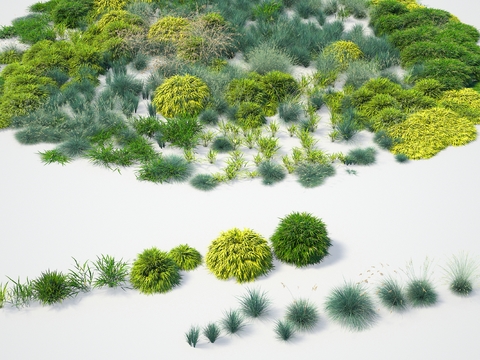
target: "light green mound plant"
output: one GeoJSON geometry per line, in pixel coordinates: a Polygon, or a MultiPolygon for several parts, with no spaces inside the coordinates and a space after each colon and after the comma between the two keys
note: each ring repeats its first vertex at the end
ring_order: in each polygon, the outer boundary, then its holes
{"type": "Polygon", "coordinates": [[[155,106],[158,112],[164,116],[169,118],[181,115],[185,116],[192,115],[197,115],[205,108],[207,101],[210,96],[210,91],[207,85],[198,77],[186,74],[188,75],[175,75],[165,80],[156,90],[152,102],[155,106]]]}
{"type": "Polygon", "coordinates": [[[168,253],[162,251],[155,247],[148,249],[146,249],[138,255],[132,266],[130,274],[130,281],[134,288],[145,294],[164,293],[169,291],[180,284],[181,278],[180,269],[174,260],[170,257],[168,253]]]}
{"type": "Polygon", "coordinates": [[[217,278],[226,280],[233,277],[240,283],[254,281],[257,277],[268,274],[273,268],[273,258],[271,250],[266,240],[259,234],[250,229],[241,230],[237,228],[234,228],[221,233],[219,237],[212,241],[210,245],[205,259],[207,267],[217,278]]]}
{"type": "Polygon", "coordinates": [[[446,108],[454,111],[460,115],[467,118],[474,124],[480,124],[480,94],[476,91],[469,88],[458,90],[452,90],[444,92],[442,96],[439,101],[440,105],[446,108]]]}
{"type": "Polygon", "coordinates": [[[153,40],[164,42],[174,42],[180,39],[188,36],[190,25],[189,21],[186,18],[170,16],[166,16],[161,18],[154,24],[150,28],[148,33],[148,37],[153,40]]]}
{"type": "Polygon", "coordinates": [[[200,253],[194,248],[186,244],[182,244],[170,250],[168,254],[175,262],[181,270],[185,270],[187,271],[192,270],[198,267],[202,262],[202,257],[200,253]]]}
{"type": "Polygon", "coordinates": [[[341,69],[345,70],[349,65],[352,62],[361,58],[363,54],[359,47],[354,42],[350,41],[341,40],[333,43],[329,45],[323,50],[323,54],[326,56],[332,55],[337,61],[340,65],[341,69]]]}

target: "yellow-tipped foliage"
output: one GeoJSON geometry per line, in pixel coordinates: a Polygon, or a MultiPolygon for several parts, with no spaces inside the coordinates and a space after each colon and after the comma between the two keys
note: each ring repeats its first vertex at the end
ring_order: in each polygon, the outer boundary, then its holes
{"type": "Polygon", "coordinates": [[[102,32],[106,26],[116,21],[122,21],[128,24],[133,25],[141,26],[143,23],[142,19],[137,16],[130,13],[124,10],[111,10],[102,16],[97,23],[98,29],[102,32]]]}
{"type": "Polygon", "coordinates": [[[456,112],[462,116],[467,118],[475,124],[480,124],[480,93],[470,88],[465,88],[460,90],[451,90],[445,92],[440,100],[440,104],[444,107],[448,109],[452,110],[456,112]]]}
{"type": "Polygon", "coordinates": [[[154,24],[150,28],[148,34],[148,38],[152,40],[160,41],[165,42],[174,42],[189,35],[190,24],[188,20],[181,17],[167,16],[160,19],[154,24]]]}
{"type": "MultiPolygon", "coordinates": [[[[410,10],[416,9],[419,8],[424,8],[425,6],[418,4],[416,0],[396,0],[400,3],[404,4],[410,10]]],[[[383,0],[371,0],[371,2],[373,5],[377,5],[378,4],[382,1],[385,1],[383,0]]]]}
{"type": "Polygon", "coordinates": [[[110,10],[123,10],[130,1],[128,0],[94,0],[94,13],[95,15],[99,15],[106,12],[110,10]]]}
{"type": "Polygon", "coordinates": [[[415,159],[430,158],[442,150],[449,146],[460,146],[476,139],[477,133],[476,129],[472,122],[453,111],[445,108],[436,107],[429,109],[417,112],[411,115],[403,122],[389,128],[389,135],[393,138],[397,138],[402,139],[400,143],[393,146],[391,151],[396,154],[402,153],[406,155],[411,159],[415,159]]]}
{"type": "Polygon", "coordinates": [[[271,250],[265,238],[259,234],[250,229],[241,230],[236,227],[225,232],[222,232],[218,238],[212,241],[209,247],[206,257],[206,264],[208,268],[217,278],[225,280],[234,277],[240,283],[253,281],[259,276],[264,275],[273,269],[272,254],[271,250]]]}
{"type": "Polygon", "coordinates": [[[333,55],[343,69],[347,68],[352,61],[360,59],[363,55],[363,54],[359,47],[354,42],[350,41],[341,40],[331,44],[325,48],[323,52],[325,56],[333,55]]]}

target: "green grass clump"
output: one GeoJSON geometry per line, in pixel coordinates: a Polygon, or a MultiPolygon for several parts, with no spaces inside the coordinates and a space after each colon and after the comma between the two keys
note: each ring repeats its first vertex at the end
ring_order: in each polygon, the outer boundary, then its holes
{"type": "Polygon", "coordinates": [[[8,302],[10,303],[18,309],[19,308],[25,307],[29,306],[31,301],[35,298],[35,293],[33,287],[32,281],[27,279],[23,284],[20,280],[20,278],[16,281],[7,276],[7,278],[11,281],[13,285],[8,292],[8,302]]]}
{"type": "Polygon", "coordinates": [[[192,347],[196,347],[196,345],[198,342],[200,332],[200,328],[196,326],[194,326],[190,328],[188,332],[185,333],[185,337],[188,344],[192,347]]]}
{"type": "Polygon", "coordinates": [[[4,304],[8,299],[8,292],[7,285],[8,287],[8,282],[4,285],[3,286],[0,282],[0,309],[3,308],[4,304]]]}
{"type": "Polygon", "coordinates": [[[461,296],[467,296],[471,294],[474,286],[473,281],[479,276],[478,271],[479,266],[477,262],[466,253],[461,253],[458,255],[453,255],[448,261],[446,265],[443,269],[451,291],[455,294],[461,296]]]}
{"type": "Polygon", "coordinates": [[[60,272],[47,270],[48,271],[42,273],[37,279],[33,280],[32,285],[35,298],[39,300],[42,305],[50,305],[61,302],[67,298],[73,296],[75,292],[72,288],[67,275],[60,272]]]}
{"type": "Polygon", "coordinates": [[[293,212],[280,220],[280,222],[270,240],[272,243],[274,254],[280,261],[302,267],[314,264],[320,263],[325,257],[329,255],[328,250],[331,245],[331,241],[328,237],[326,226],[322,220],[308,213],[293,212]]]}
{"type": "Polygon", "coordinates": [[[298,182],[304,187],[308,188],[312,188],[323,184],[326,178],[335,174],[335,168],[330,164],[303,162],[295,169],[295,173],[298,177],[298,182]]]}
{"type": "Polygon", "coordinates": [[[370,165],[375,163],[375,159],[376,151],[374,148],[370,147],[371,148],[359,149],[361,148],[350,150],[345,157],[345,164],[348,165],[354,164],[355,165],[370,165]]]}
{"type": "Polygon", "coordinates": [[[133,127],[138,134],[140,135],[144,135],[149,137],[153,137],[157,132],[161,131],[162,127],[160,122],[154,117],[150,116],[146,117],[140,117],[142,116],[139,117],[134,119],[133,123],[133,127]]]}
{"type": "Polygon", "coordinates": [[[62,165],[64,165],[70,162],[71,158],[64,154],[60,151],[58,149],[54,149],[52,150],[48,150],[43,152],[39,152],[42,162],[46,164],[58,163],[62,165]]]}
{"type": "Polygon", "coordinates": [[[265,292],[260,292],[259,290],[247,288],[245,294],[239,298],[240,305],[242,313],[246,316],[252,318],[258,318],[264,316],[268,312],[271,302],[267,297],[265,292]]]}
{"type": "Polygon", "coordinates": [[[198,267],[202,262],[202,257],[200,253],[196,249],[189,246],[185,244],[182,244],[170,250],[168,254],[170,258],[172,258],[181,270],[185,270],[187,271],[192,270],[198,267]]]}
{"type": "Polygon", "coordinates": [[[222,136],[215,138],[211,146],[212,149],[218,152],[223,153],[229,152],[233,150],[234,150],[234,146],[230,140],[226,137],[222,136]]]}
{"type": "Polygon", "coordinates": [[[347,283],[340,287],[337,287],[332,290],[325,303],[325,310],[327,314],[332,320],[337,322],[342,326],[351,330],[360,331],[372,326],[377,317],[374,304],[363,285],[351,283],[347,283]]]}
{"type": "Polygon", "coordinates": [[[280,165],[270,161],[263,161],[258,167],[258,172],[262,178],[262,183],[265,185],[272,185],[285,179],[287,173],[284,167],[280,165]]]}
{"type": "Polygon", "coordinates": [[[408,161],[409,159],[409,157],[407,155],[400,153],[396,154],[395,155],[395,160],[400,163],[404,163],[408,161]]]}
{"type": "Polygon", "coordinates": [[[234,228],[221,233],[219,237],[211,242],[206,257],[206,264],[209,270],[219,279],[228,279],[233,277],[240,283],[253,281],[261,275],[265,275],[273,269],[273,258],[271,250],[265,238],[250,229],[241,230],[234,228]]]}
{"type": "Polygon", "coordinates": [[[209,174],[198,174],[191,179],[190,184],[195,188],[199,190],[205,191],[209,191],[212,190],[218,186],[219,184],[218,180],[213,176],[209,174]]]}
{"type": "MultiPolygon", "coordinates": [[[[302,117],[304,113],[302,106],[298,103],[294,102],[282,102],[279,106],[279,116],[285,123],[298,122],[302,117]]],[[[321,103],[320,105],[316,102],[315,108],[321,108],[321,103]]],[[[313,102],[314,100],[310,100],[313,102]]]]}
{"type": "Polygon", "coordinates": [[[409,302],[415,307],[426,307],[434,305],[437,301],[438,296],[432,284],[426,279],[413,279],[407,284],[406,291],[406,296],[409,302]]]}
{"type": "Polygon", "coordinates": [[[225,318],[221,319],[221,323],[222,327],[227,334],[235,334],[242,330],[245,326],[244,319],[240,312],[236,310],[230,310],[226,312],[225,311],[224,317],[225,318]]]}
{"type": "Polygon", "coordinates": [[[262,43],[254,48],[246,54],[246,58],[250,66],[251,71],[254,71],[262,75],[272,71],[279,71],[284,73],[288,73],[292,67],[292,60],[290,56],[281,50],[274,46],[272,46],[266,43],[262,43]]]}
{"type": "Polygon", "coordinates": [[[382,304],[390,310],[401,311],[406,310],[407,302],[403,287],[395,280],[389,277],[383,279],[379,286],[377,288],[377,294],[382,304]]]}
{"type": "Polygon", "coordinates": [[[18,18],[12,21],[12,25],[14,29],[15,34],[19,36],[22,43],[30,44],[34,44],[42,40],[55,40],[55,33],[53,29],[49,23],[49,17],[44,14],[30,14],[24,17],[18,18]]]}
{"type": "Polygon", "coordinates": [[[287,307],[286,314],[286,321],[292,323],[296,330],[301,331],[310,331],[314,329],[319,320],[319,315],[318,310],[316,306],[305,299],[297,299],[287,307]]]}
{"type": "Polygon", "coordinates": [[[122,287],[126,286],[127,282],[128,272],[129,267],[128,263],[123,261],[123,259],[117,260],[113,257],[108,255],[101,255],[101,257],[97,257],[97,260],[92,263],[97,273],[93,282],[93,287],[102,287],[107,286],[111,288],[118,287],[122,287]]]}
{"type": "Polygon", "coordinates": [[[215,323],[209,323],[204,327],[202,332],[204,336],[208,339],[210,343],[214,343],[218,338],[220,335],[220,330],[219,326],[215,323]]]}
{"type": "Polygon", "coordinates": [[[89,266],[89,261],[86,261],[82,264],[78,262],[74,257],[73,259],[75,263],[74,268],[69,270],[68,277],[71,286],[75,293],[82,292],[88,292],[91,290],[94,277],[93,269],[89,266]]]}
{"type": "Polygon", "coordinates": [[[219,115],[217,111],[213,109],[205,109],[199,116],[199,120],[202,124],[209,125],[216,125],[218,122],[219,115]]]}
{"type": "Polygon", "coordinates": [[[275,324],[274,330],[276,334],[276,338],[279,340],[286,341],[290,340],[296,332],[295,327],[290,321],[286,321],[278,320],[275,324]]]}
{"type": "Polygon", "coordinates": [[[138,255],[132,266],[130,274],[130,281],[134,288],[145,294],[164,293],[169,291],[180,284],[181,278],[180,269],[175,261],[169,254],[154,247],[146,249],[138,255]]]}
{"type": "Polygon", "coordinates": [[[164,156],[158,156],[142,164],[138,171],[137,178],[143,181],[149,181],[157,183],[172,182],[184,182],[188,180],[193,172],[191,163],[187,162],[184,158],[177,155],[168,155],[164,156]]]}

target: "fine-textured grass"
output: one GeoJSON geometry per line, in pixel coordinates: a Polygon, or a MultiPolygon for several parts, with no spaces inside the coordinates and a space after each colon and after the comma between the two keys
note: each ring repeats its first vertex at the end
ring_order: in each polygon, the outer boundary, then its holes
{"type": "Polygon", "coordinates": [[[167,155],[165,156],[159,156],[147,162],[143,163],[138,172],[137,178],[144,181],[149,181],[157,183],[169,182],[184,182],[189,179],[193,171],[191,163],[187,162],[184,158],[177,155],[167,155]]]}
{"type": "Polygon", "coordinates": [[[217,179],[213,176],[209,174],[198,174],[191,179],[190,184],[195,188],[199,190],[205,191],[209,191],[212,190],[217,187],[219,183],[217,179]]]}
{"type": "Polygon", "coordinates": [[[477,261],[466,253],[460,253],[460,254],[452,256],[447,262],[445,267],[443,267],[445,277],[448,282],[450,291],[455,294],[461,296],[467,296],[472,293],[474,286],[474,280],[479,276],[478,272],[479,266],[477,261]]]}
{"type": "Polygon", "coordinates": [[[278,340],[287,341],[291,339],[295,333],[296,332],[295,327],[290,321],[277,320],[275,324],[274,331],[278,340]]]}
{"type": "Polygon", "coordinates": [[[406,268],[405,272],[409,279],[406,285],[406,297],[409,303],[414,307],[428,307],[437,303],[438,295],[431,280],[430,281],[431,273],[429,269],[430,262],[427,258],[421,268],[420,274],[416,273],[412,261],[408,262],[406,268]]]}
{"type": "Polygon", "coordinates": [[[229,310],[224,313],[224,317],[221,320],[221,325],[224,330],[227,334],[236,334],[239,332],[245,327],[244,318],[241,313],[237,310],[229,310]]]}
{"type": "Polygon", "coordinates": [[[377,132],[376,132],[374,136],[374,141],[377,145],[383,149],[389,150],[394,144],[394,139],[391,138],[385,130],[381,130],[377,132]]]}
{"type": "Polygon", "coordinates": [[[70,162],[71,158],[64,154],[60,151],[57,149],[51,149],[53,150],[49,150],[42,152],[38,152],[41,157],[42,162],[46,164],[58,163],[62,165],[64,165],[70,162]]]}
{"type": "Polygon", "coordinates": [[[46,272],[42,272],[39,278],[32,281],[32,286],[35,298],[43,305],[50,305],[61,302],[75,294],[75,292],[70,283],[68,276],[60,272],[47,270],[46,272]]]}
{"type": "Polygon", "coordinates": [[[73,158],[78,157],[82,155],[92,147],[88,139],[79,136],[75,136],[70,138],[61,144],[57,148],[60,152],[68,157],[73,158]]]}
{"type": "Polygon", "coordinates": [[[32,282],[27,278],[25,282],[21,282],[19,277],[17,281],[16,281],[9,277],[7,277],[13,285],[10,289],[8,293],[8,302],[17,308],[28,307],[31,301],[35,298],[35,294],[33,289],[32,282]]]}
{"type": "Polygon", "coordinates": [[[202,262],[202,257],[200,253],[194,248],[186,244],[181,245],[177,246],[169,251],[168,256],[173,259],[180,269],[187,271],[192,270],[198,267],[202,262]]]}
{"type": "Polygon", "coordinates": [[[8,281],[7,283],[3,285],[0,282],[0,309],[3,308],[4,304],[8,299],[9,292],[7,287],[8,285],[8,281]]]}
{"type": "Polygon", "coordinates": [[[298,177],[298,182],[304,187],[308,188],[312,188],[323,184],[326,178],[335,174],[335,169],[332,165],[328,164],[315,163],[303,162],[294,170],[298,177]]]}
{"type": "Polygon", "coordinates": [[[263,75],[271,71],[279,71],[287,73],[289,72],[292,66],[293,59],[288,54],[274,46],[270,45],[266,43],[262,43],[254,48],[246,54],[246,57],[251,70],[263,75]]]}
{"type": "Polygon", "coordinates": [[[306,299],[297,299],[287,307],[286,314],[286,320],[294,326],[296,330],[301,331],[312,331],[318,323],[319,319],[319,315],[318,311],[317,306],[311,303],[306,299]]]}
{"type": "Polygon", "coordinates": [[[218,338],[220,335],[220,327],[215,323],[209,323],[203,328],[202,332],[204,336],[208,339],[210,343],[214,343],[218,338]]]}
{"type": "Polygon", "coordinates": [[[118,287],[124,288],[127,283],[128,272],[129,268],[128,264],[121,259],[117,260],[112,256],[102,254],[99,258],[97,255],[97,260],[92,263],[96,271],[96,275],[93,282],[93,287],[102,287],[107,286],[111,288],[118,287]]]}
{"type": "Polygon", "coordinates": [[[390,277],[385,277],[377,288],[377,294],[379,298],[381,303],[387,308],[391,310],[398,311],[404,311],[407,305],[407,302],[403,287],[394,279],[390,277]]]}
{"type": "Polygon", "coordinates": [[[372,326],[377,317],[374,304],[366,290],[361,284],[345,283],[344,285],[333,289],[327,298],[325,305],[325,310],[327,314],[333,321],[338,322],[341,326],[354,331],[360,331],[372,326]]]}
{"type": "Polygon", "coordinates": [[[222,136],[215,138],[211,146],[212,149],[218,152],[223,153],[228,152],[234,150],[234,146],[230,140],[226,137],[222,136]]]}
{"type": "Polygon", "coordinates": [[[395,154],[395,160],[400,163],[404,163],[408,161],[409,159],[410,158],[406,155],[402,153],[397,153],[399,154],[395,154]]]}
{"type": "Polygon", "coordinates": [[[217,111],[209,108],[210,109],[206,109],[199,115],[199,119],[200,123],[207,125],[216,125],[218,122],[219,115],[217,111]]]}
{"type": "Polygon", "coordinates": [[[285,179],[287,173],[284,167],[271,161],[263,161],[258,167],[258,172],[262,178],[262,183],[265,185],[272,185],[285,179]]]}
{"type": "Polygon", "coordinates": [[[200,328],[197,326],[193,326],[185,333],[185,337],[188,344],[192,347],[196,347],[197,342],[198,343],[200,332],[200,328]]]}
{"type": "Polygon", "coordinates": [[[164,293],[169,291],[180,284],[182,278],[177,264],[168,253],[162,251],[154,247],[146,249],[138,255],[132,266],[130,274],[130,280],[134,288],[145,294],[164,293]]]}
{"type": "Polygon", "coordinates": [[[247,288],[245,294],[239,297],[240,307],[243,314],[248,317],[253,318],[258,318],[263,316],[268,313],[271,302],[267,296],[265,292],[261,292],[260,290],[247,288]]]}
{"type": "Polygon", "coordinates": [[[348,165],[354,164],[355,165],[369,165],[375,163],[375,159],[376,151],[373,147],[362,149],[356,149],[350,150],[347,154],[345,158],[345,164],[348,165]]]}
{"type": "MultiPolygon", "coordinates": [[[[302,106],[298,103],[294,102],[284,102],[279,105],[279,117],[286,123],[298,122],[302,117],[304,113],[302,106]]],[[[318,108],[322,107],[320,105],[318,108]]]]}
{"type": "Polygon", "coordinates": [[[86,261],[82,264],[78,262],[74,257],[73,259],[75,263],[74,268],[69,270],[68,276],[68,280],[72,288],[76,292],[87,292],[91,290],[94,277],[94,273],[93,269],[89,266],[89,261],[86,261]]]}

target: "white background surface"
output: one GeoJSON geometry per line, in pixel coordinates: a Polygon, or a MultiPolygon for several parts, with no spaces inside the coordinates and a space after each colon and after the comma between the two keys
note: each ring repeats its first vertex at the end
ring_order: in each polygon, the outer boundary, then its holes
{"type": "MultiPolygon", "coordinates": [[[[431,160],[397,164],[389,153],[381,152],[376,166],[358,168],[357,176],[341,173],[316,189],[304,189],[292,178],[274,187],[263,187],[259,181],[243,181],[223,186],[210,193],[198,192],[188,185],[157,185],[136,181],[133,171],[126,170],[120,175],[79,160],[64,167],[57,165],[44,166],[36,153],[45,149],[44,145],[24,146],[17,143],[11,130],[0,131],[0,224],[1,228],[0,283],[7,280],[5,276],[34,278],[47,269],[66,271],[72,266],[72,256],[82,261],[106,254],[132,261],[143,249],[154,246],[166,251],[180,243],[189,243],[205,255],[209,244],[222,231],[235,227],[249,227],[269,238],[281,218],[293,211],[307,211],[325,220],[332,241],[331,256],[319,265],[301,270],[275,262],[276,270],[250,285],[267,291],[274,303],[270,318],[249,324],[241,336],[223,336],[215,345],[201,341],[196,349],[188,347],[183,334],[193,324],[203,325],[220,319],[224,310],[237,307],[236,297],[242,294],[246,286],[230,281],[219,281],[203,267],[185,275],[181,286],[164,295],[144,296],[133,290],[96,290],[52,307],[33,306],[20,310],[7,306],[0,311],[0,345],[2,359],[230,359],[274,357],[278,359],[309,358],[352,359],[477,359],[480,324],[480,291],[465,299],[452,296],[443,282],[440,267],[448,256],[463,250],[480,255],[478,232],[480,168],[479,163],[480,144],[478,140],[464,147],[446,149],[431,160]],[[323,309],[324,299],[333,286],[341,285],[344,280],[361,281],[366,279],[367,270],[399,275],[410,258],[419,268],[426,256],[434,260],[434,278],[439,294],[439,304],[429,309],[412,309],[402,314],[389,313],[379,306],[380,317],[375,327],[360,333],[350,333],[328,320],[323,309]],[[286,305],[298,297],[306,297],[319,306],[322,321],[313,333],[301,334],[289,345],[274,340],[273,321],[283,316],[286,305]]],[[[463,21],[479,27],[478,6],[467,0],[455,1],[423,1],[426,5],[450,11],[463,21]]],[[[7,24],[29,5],[30,1],[16,1],[2,6],[0,24],[7,24]]],[[[372,295],[380,273],[368,278],[372,295]]]]}

